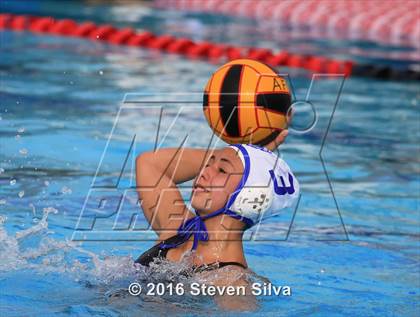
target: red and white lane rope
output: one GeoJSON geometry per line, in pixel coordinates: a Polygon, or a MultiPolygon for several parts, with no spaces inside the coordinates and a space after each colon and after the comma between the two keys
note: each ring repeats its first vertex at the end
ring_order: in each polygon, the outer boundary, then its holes
{"type": "Polygon", "coordinates": [[[49,16],[45,17],[24,15],[0,14],[0,31],[6,29],[17,31],[27,31],[39,34],[47,34],[61,36],[78,37],[96,41],[100,41],[115,45],[124,45],[159,50],[163,52],[177,54],[193,59],[198,58],[222,62],[233,59],[244,58],[255,59],[273,66],[279,66],[303,68],[315,73],[330,74],[339,74],[376,77],[383,78],[419,79],[419,72],[410,70],[400,70],[396,71],[388,68],[372,65],[358,65],[350,61],[338,60],[321,56],[292,54],[286,51],[273,52],[269,49],[249,47],[240,47],[232,45],[219,44],[210,42],[196,42],[186,38],[178,38],[171,35],[156,35],[148,31],[137,32],[130,28],[118,28],[108,24],[100,25],[90,22],[79,23],[70,19],[55,19],[49,16]]]}
{"type": "Polygon", "coordinates": [[[203,12],[253,18],[259,21],[282,24],[290,27],[303,28],[308,31],[308,37],[313,33],[319,36],[323,34],[330,36],[335,33],[339,38],[358,39],[367,39],[387,43],[420,46],[420,27],[419,8],[420,4],[418,0],[295,0],[170,0],[154,0],[154,5],[159,8],[168,8],[186,11],[203,12]]]}

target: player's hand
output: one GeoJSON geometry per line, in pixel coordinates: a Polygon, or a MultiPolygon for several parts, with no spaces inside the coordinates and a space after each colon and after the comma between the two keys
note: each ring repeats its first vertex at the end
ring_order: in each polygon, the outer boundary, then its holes
{"type": "Polygon", "coordinates": [[[281,132],[273,141],[272,141],[263,147],[266,147],[268,150],[273,151],[277,149],[279,145],[281,145],[285,140],[288,134],[288,130],[286,129],[282,131],[281,132]]]}

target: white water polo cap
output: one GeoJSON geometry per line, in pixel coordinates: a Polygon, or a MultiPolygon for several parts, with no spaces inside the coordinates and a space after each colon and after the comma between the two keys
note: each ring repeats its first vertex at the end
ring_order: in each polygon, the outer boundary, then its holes
{"type": "Polygon", "coordinates": [[[237,188],[230,198],[225,208],[225,213],[245,222],[248,227],[252,226],[261,219],[277,213],[282,209],[293,206],[297,203],[300,191],[299,184],[287,163],[272,152],[265,148],[252,145],[237,144],[229,146],[239,153],[238,154],[244,166],[244,170],[242,178],[237,188]]]}

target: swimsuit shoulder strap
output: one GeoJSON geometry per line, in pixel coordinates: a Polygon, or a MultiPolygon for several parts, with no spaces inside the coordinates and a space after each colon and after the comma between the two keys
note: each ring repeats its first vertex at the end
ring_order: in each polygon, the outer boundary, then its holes
{"type": "Polygon", "coordinates": [[[161,248],[162,245],[166,243],[169,244],[178,244],[182,239],[179,235],[175,235],[155,245],[138,257],[138,259],[134,262],[140,264],[144,266],[149,266],[150,263],[154,261],[157,257],[165,258],[169,250],[168,248],[161,248]]]}
{"type": "Polygon", "coordinates": [[[201,273],[199,272],[209,271],[221,268],[227,266],[232,265],[239,266],[245,269],[247,269],[248,268],[241,263],[231,261],[233,262],[215,262],[208,264],[204,264],[197,267],[194,270],[195,273],[201,273]]]}
{"type": "Polygon", "coordinates": [[[219,262],[219,268],[230,265],[234,265],[242,267],[242,268],[247,269],[247,267],[241,263],[237,262],[219,262]]]}

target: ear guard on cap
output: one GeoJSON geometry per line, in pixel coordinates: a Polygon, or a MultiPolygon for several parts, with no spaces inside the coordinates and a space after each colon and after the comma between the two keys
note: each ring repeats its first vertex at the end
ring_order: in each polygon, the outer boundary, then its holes
{"type": "Polygon", "coordinates": [[[231,145],[237,152],[244,166],[244,174],[238,187],[227,204],[228,214],[234,217],[238,217],[250,227],[260,220],[275,213],[284,208],[290,207],[296,202],[299,195],[299,183],[298,183],[286,162],[267,149],[252,145],[237,144],[231,145]]]}
{"type": "Polygon", "coordinates": [[[261,186],[256,185],[253,187],[243,188],[236,198],[231,208],[230,209],[240,215],[251,219],[255,219],[257,218],[271,207],[273,200],[273,191],[270,185],[264,184],[259,185],[261,186]]]}

